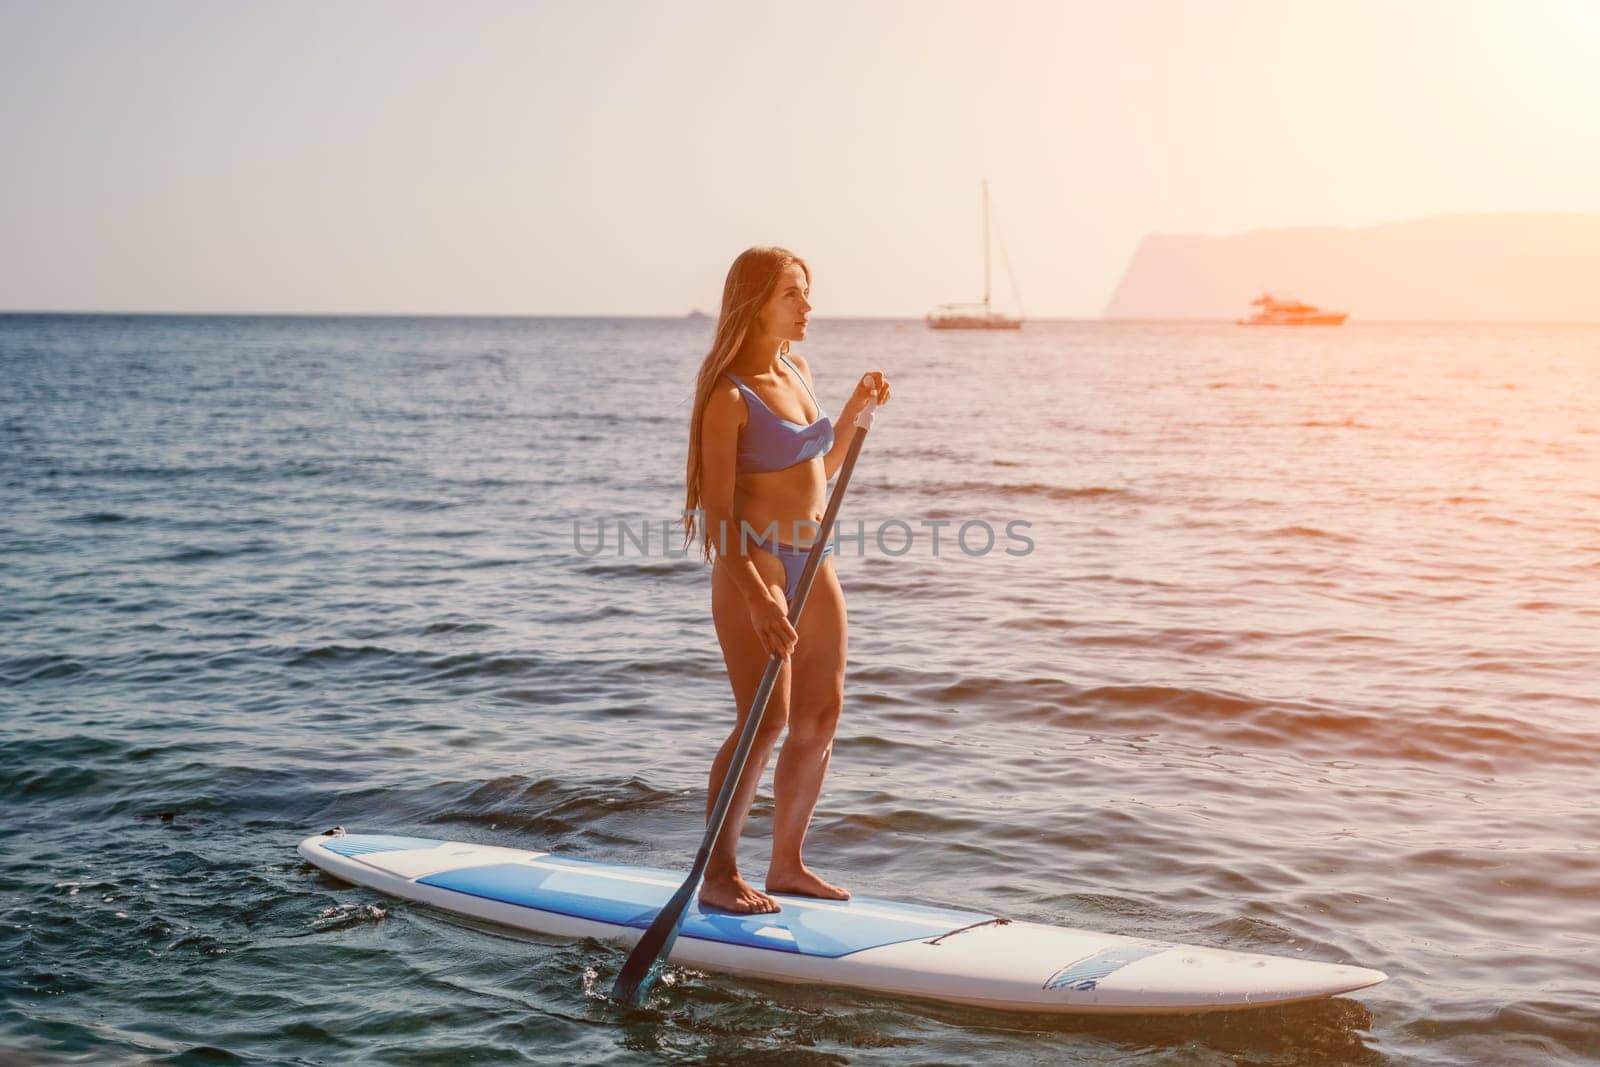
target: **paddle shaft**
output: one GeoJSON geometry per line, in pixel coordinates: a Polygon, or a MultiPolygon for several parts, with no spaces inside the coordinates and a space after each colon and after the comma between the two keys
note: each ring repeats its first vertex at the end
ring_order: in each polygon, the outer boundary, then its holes
{"type": "MultiPolygon", "coordinates": [[[[705,834],[688,877],[658,915],[635,946],[613,986],[613,998],[635,1005],[641,1004],[653,978],[653,966],[668,956],[724,825],[729,807],[747,767],[749,754],[762,722],[785,657],[775,651],[771,656],[747,716],[715,802],[708,817],[705,834]]],[[[855,464],[874,417],[877,401],[870,398],[855,420],[855,431],[820,525],[820,534],[810,549],[788,615],[790,625],[797,625],[807,600],[855,464]]]]}

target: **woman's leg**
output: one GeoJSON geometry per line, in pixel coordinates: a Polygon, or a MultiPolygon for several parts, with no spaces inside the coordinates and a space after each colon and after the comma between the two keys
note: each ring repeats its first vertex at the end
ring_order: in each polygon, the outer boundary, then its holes
{"type": "Polygon", "coordinates": [[[847,617],[843,595],[830,560],[819,570],[798,628],[799,640],[790,666],[792,671],[787,735],[780,752],[774,777],[775,807],[772,857],[766,881],[768,891],[840,899],[848,899],[848,892],[821,879],[802,863],[802,845],[828,769],[834,735],[842,706],[847,644],[847,617]]]}
{"type": "MultiPolygon", "coordinates": [[[[762,773],[788,718],[791,665],[785,665],[779,674],[749,756],[740,786],[732,799],[722,831],[712,852],[699,896],[702,904],[742,913],[779,911],[776,901],[741,878],[737,864],[737,845],[762,773]]],[[[737,721],[715,757],[710,774],[707,814],[721,789],[735,748],[769,659],[751,623],[745,598],[720,562],[712,568],[712,614],[736,703],[737,721]]],[[[757,549],[749,553],[764,581],[781,593],[784,587],[784,571],[776,557],[757,549]]]]}

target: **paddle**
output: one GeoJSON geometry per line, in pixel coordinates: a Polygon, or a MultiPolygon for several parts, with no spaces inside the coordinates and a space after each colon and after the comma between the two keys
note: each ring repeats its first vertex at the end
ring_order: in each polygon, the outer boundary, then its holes
{"type": "MultiPolygon", "coordinates": [[[[656,976],[657,964],[668,957],[689,906],[694,897],[724,823],[733,796],[746,767],[749,754],[784,660],[778,652],[772,654],[760,683],[722,785],[707,822],[705,835],[689,874],[634,947],[613,986],[612,997],[633,1006],[640,1006],[656,976]]],[[[855,420],[856,430],[821,522],[820,532],[809,552],[788,617],[791,626],[798,623],[822,559],[823,547],[827,542],[859,452],[872,425],[877,402],[870,398],[855,420]]]]}

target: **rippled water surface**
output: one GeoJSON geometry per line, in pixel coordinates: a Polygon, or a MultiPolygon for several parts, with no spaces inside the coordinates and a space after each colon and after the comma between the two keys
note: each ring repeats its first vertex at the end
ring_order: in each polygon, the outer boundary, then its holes
{"type": "MultiPolygon", "coordinates": [[[[863,452],[842,518],[865,533],[838,561],[852,616],[846,715],[807,851],[815,867],[861,893],[988,909],[1017,918],[1378,967],[1392,980],[1351,997],[1295,1008],[1176,1019],[1079,1020],[1013,1015],[678,971],[642,1014],[622,1017],[602,997],[625,955],[610,944],[505,937],[332,881],[296,858],[295,841],[328,826],[462,839],[685,868],[698,841],[706,763],[733,716],[700,562],[663,554],[660,528],[679,510],[689,388],[710,329],[699,321],[46,317],[0,316],[0,1004],[0,1057],[42,1062],[281,1063],[635,1062],[732,1058],[788,1063],[1466,1064],[1600,1063],[1600,327],[1372,326],[1276,331],[1208,325],[1032,324],[1017,336],[934,334],[911,322],[819,322],[807,347],[822,399],[835,413],[861,370],[886,369],[896,392],[863,452]],[[989,554],[964,554],[953,536],[980,519],[1000,534],[989,554]],[[650,539],[618,555],[617,519],[650,539]]],[[[743,852],[760,872],[771,805],[762,797],[743,852]]]]}

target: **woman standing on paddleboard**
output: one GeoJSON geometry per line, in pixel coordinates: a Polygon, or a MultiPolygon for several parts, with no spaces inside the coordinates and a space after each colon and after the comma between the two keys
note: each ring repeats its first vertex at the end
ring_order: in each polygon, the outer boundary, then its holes
{"type": "Polygon", "coordinates": [[[878,370],[864,374],[835,422],[830,422],[816,402],[807,361],[789,346],[805,337],[809,313],[809,269],[801,259],[781,248],[757,247],[738,255],[727,275],[715,339],[699,370],[690,430],[687,467],[686,536],[695,538],[698,512],[705,559],[715,558],[712,574],[712,615],[736,702],[737,720],[712,763],[708,804],[718,793],[771,653],[786,657],[700,889],[701,904],[741,913],[778,912],[772,892],[845,900],[849,892],[820,878],[802,863],[802,844],[825,778],[842,701],[847,639],[846,603],[830,560],[824,558],[797,629],[788,622],[789,605],[826,508],[828,483],[848,451],[857,414],[869,400],[888,401],[889,383],[878,370]],[[763,769],[787,726],[774,777],[775,805],[772,856],[763,893],[739,875],[736,847],[763,769]]]}

